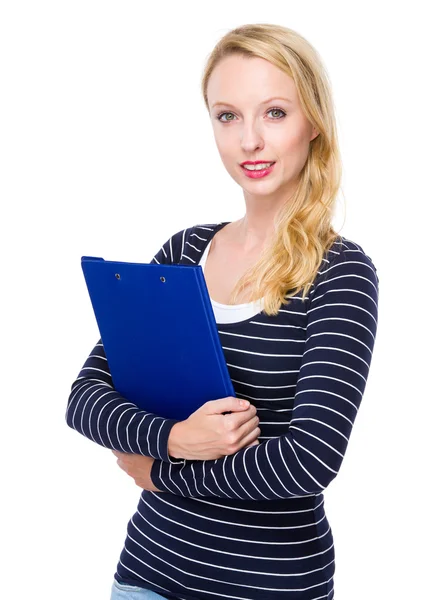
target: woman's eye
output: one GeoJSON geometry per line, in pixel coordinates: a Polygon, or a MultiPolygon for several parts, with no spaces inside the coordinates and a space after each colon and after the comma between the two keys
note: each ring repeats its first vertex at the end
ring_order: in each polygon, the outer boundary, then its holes
{"type": "MultiPolygon", "coordinates": [[[[278,112],[282,113],[283,116],[276,117],[272,117],[274,121],[275,120],[278,120],[286,116],[286,114],[282,109],[278,108],[273,108],[268,111],[268,113],[273,112],[278,112]]],[[[223,120],[220,118],[226,115],[233,115],[234,117],[233,113],[229,112],[224,112],[215,117],[221,122],[229,122],[235,119],[230,119],[230,121],[227,119],[223,120]]]]}
{"type": "MultiPolygon", "coordinates": [[[[285,116],[286,114],[282,109],[276,108],[272,108],[274,109],[271,109],[267,112],[280,112],[285,116]]],[[[280,119],[284,117],[280,117],[276,118],[277,119],[275,120],[280,119]]]]}
{"type": "Polygon", "coordinates": [[[221,119],[221,117],[225,115],[229,115],[234,114],[229,112],[224,112],[217,116],[217,119],[222,122],[229,122],[227,120],[223,121],[221,119]]]}

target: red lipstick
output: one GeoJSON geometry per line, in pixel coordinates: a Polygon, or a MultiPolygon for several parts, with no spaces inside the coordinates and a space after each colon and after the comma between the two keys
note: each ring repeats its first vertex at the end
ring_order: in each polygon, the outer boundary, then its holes
{"type": "Polygon", "coordinates": [[[264,177],[268,175],[273,170],[275,163],[274,161],[269,167],[259,170],[250,170],[246,169],[243,165],[253,165],[271,162],[272,161],[245,161],[240,164],[242,170],[247,177],[255,179],[264,177]]]}

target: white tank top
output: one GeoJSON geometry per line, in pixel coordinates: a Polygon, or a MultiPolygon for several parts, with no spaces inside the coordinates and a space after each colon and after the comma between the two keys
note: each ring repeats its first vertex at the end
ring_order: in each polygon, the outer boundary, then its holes
{"type": "MultiPolygon", "coordinates": [[[[224,304],[217,302],[211,298],[211,302],[215,317],[216,323],[230,323],[243,321],[261,312],[264,307],[263,298],[252,302],[232,305],[224,304]]],[[[208,244],[204,251],[199,264],[203,269],[203,273],[210,247],[212,239],[208,244]]]]}

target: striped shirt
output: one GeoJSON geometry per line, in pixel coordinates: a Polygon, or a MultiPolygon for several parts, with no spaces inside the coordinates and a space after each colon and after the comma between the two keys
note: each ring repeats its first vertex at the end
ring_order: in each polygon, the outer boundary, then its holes
{"type": "MultiPolygon", "coordinates": [[[[335,557],[333,534],[325,513],[323,491],[339,472],[365,388],[374,346],[378,317],[378,275],[371,259],[358,244],[340,235],[325,254],[307,299],[300,292],[273,317],[261,312],[242,321],[216,324],[236,396],[255,404],[260,421],[259,445],[248,447],[221,459],[204,461],[177,459],[168,455],[168,436],[175,421],[141,410],[117,393],[113,385],[101,340],[96,344],[71,388],[66,415],[67,425],[103,447],[155,457],[150,478],[163,493],[142,490],[136,512],[128,522],[125,542],[113,577],[121,582],[150,589],[169,599],[208,600],[227,598],[238,600],[333,600],[335,557]]],[[[227,222],[196,226],[175,233],[157,252],[152,263],[197,265],[210,240],[227,222]]]]}

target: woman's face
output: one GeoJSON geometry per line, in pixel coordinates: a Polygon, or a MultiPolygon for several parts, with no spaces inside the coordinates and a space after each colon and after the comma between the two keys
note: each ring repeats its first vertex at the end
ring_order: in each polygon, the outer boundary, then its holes
{"type": "Polygon", "coordinates": [[[244,189],[245,195],[268,197],[275,200],[289,195],[293,191],[300,173],[307,159],[310,141],[319,135],[302,112],[293,79],[271,63],[261,58],[233,55],[225,58],[214,69],[210,77],[207,90],[209,107],[217,147],[224,165],[231,177],[244,189]],[[265,177],[254,179],[249,177],[241,166],[242,161],[260,161],[265,162],[276,162],[271,172],[265,177]]]}

